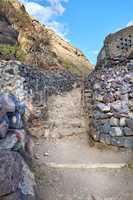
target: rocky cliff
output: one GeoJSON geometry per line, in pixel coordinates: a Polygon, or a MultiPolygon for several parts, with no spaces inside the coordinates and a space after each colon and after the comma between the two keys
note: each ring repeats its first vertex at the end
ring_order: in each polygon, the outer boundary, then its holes
{"type": "Polygon", "coordinates": [[[74,47],[69,43],[60,37],[53,31],[45,27],[45,25],[41,25],[37,20],[28,15],[26,11],[24,6],[16,0],[1,0],[0,3],[0,56],[3,58],[5,54],[6,59],[11,59],[15,57],[18,60],[23,61],[24,63],[33,65],[41,67],[43,69],[51,69],[56,68],[67,69],[71,71],[79,74],[89,72],[92,66],[90,62],[88,61],[80,50],[74,47]]]}
{"type": "Polygon", "coordinates": [[[98,57],[96,68],[88,77],[88,79],[85,84],[85,103],[88,116],[90,132],[91,137],[96,141],[100,141],[107,144],[115,145],[121,147],[127,147],[133,149],[133,59],[132,55],[133,51],[133,26],[132,26],[110,35],[105,39],[104,46],[101,51],[98,57]]]}
{"type": "Polygon", "coordinates": [[[105,38],[104,45],[100,52],[98,56],[97,63],[97,67],[99,67],[107,65],[114,65],[120,63],[129,61],[127,60],[133,58],[133,26],[131,26],[116,32],[118,33],[113,33],[109,35],[105,38]]]}

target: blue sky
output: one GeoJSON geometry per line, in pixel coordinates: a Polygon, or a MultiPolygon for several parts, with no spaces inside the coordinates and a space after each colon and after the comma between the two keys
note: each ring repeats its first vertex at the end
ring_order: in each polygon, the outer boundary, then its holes
{"type": "Polygon", "coordinates": [[[43,23],[52,28],[59,34],[64,37],[68,40],[74,45],[82,50],[86,56],[90,59],[91,62],[95,64],[97,55],[103,44],[104,39],[107,34],[114,32],[129,25],[133,25],[133,0],[92,0],[94,1],[86,0],[20,0],[25,4],[26,8],[29,13],[37,18],[43,23]]]}

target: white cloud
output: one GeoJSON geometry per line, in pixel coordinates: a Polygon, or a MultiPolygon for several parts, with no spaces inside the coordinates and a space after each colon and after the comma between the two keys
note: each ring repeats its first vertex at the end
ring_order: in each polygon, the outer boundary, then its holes
{"type": "Polygon", "coordinates": [[[65,37],[67,35],[68,31],[68,26],[67,28],[66,24],[61,23],[56,20],[56,17],[63,15],[64,11],[65,13],[65,8],[62,4],[68,2],[68,0],[47,0],[48,3],[49,1],[49,5],[47,6],[43,6],[38,3],[32,2],[34,1],[24,0],[20,0],[25,6],[28,13],[36,18],[43,24],[57,32],[60,36],[65,37]]]}
{"type": "Polygon", "coordinates": [[[127,23],[127,27],[133,25],[133,20],[132,20],[127,23]]]}

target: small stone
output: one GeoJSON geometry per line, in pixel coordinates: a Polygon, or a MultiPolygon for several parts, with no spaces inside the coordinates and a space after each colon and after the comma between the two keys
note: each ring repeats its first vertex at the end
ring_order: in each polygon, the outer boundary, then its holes
{"type": "Polygon", "coordinates": [[[126,122],[127,127],[133,130],[133,120],[131,119],[127,119],[126,122]]]}
{"type": "Polygon", "coordinates": [[[130,99],[129,101],[129,107],[132,112],[133,110],[133,103],[130,99]]]}
{"type": "Polygon", "coordinates": [[[129,112],[128,115],[130,119],[133,119],[133,112],[129,112]]]}
{"type": "Polygon", "coordinates": [[[124,147],[125,143],[125,138],[123,137],[112,137],[111,140],[111,144],[115,146],[122,147],[124,147]]]}
{"type": "Polygon", "coordinates": [[[40,156],[39,155],[35,155],[35,159],[38,159],[36,160],[40,159],[40,156]]]}
{"type": "Polygon", "coordinates": [[[114,117],[113,116],[110,120],[110,125],[113,126],[118,126],[119,124],[119,119],[114,117]]]}
{"type": "Polygon", "coordinates": [[[126,126],[126,119],[127,118],[123,117],[121,118],[120,119],[120,126],[123,126],[121,127],[126,126]]]}
{"type": "Polygon", "coordinates": [[[100,142],[110,145],[111,143],[111,136],[107,134],[101,134],[100,137],[100,142]]]}
{"type": "Polygon", "coordinates": [[[103,102],[106,103],[112,103],[114,100],[112,93],[108,94],[103,97],[103,102]]]}
{"type": "Polygon", "coordinates": [[[96,90],[101,89],[101,87],[99,83],[95,83],[93,87],[95,91],[96,90]]]}
{"type": "Polygon", "coordinates": [[[125,95],[127,94],[129,90],[129,86],[126,84],[122,86],[122,94],[126,94],[125,95]]]}
{"type": "Polygon", "coordinates": [[[116,111],[120,111],[121,109],[121,101],[116,101],[112,103],[111,104],[111,108],[116,111]]]}
{"type": "Polygon", "coordinates": [[[127,148],[132,149],[133,149],[133,137],[126,137],[124,146],[127,148]]]}
{"type": "Polygon", "coordinates": [[[99,131],[95,131],[94,135],[93,133],[93,138],[95,141],[99,142],[100,138],[100,134],[99,131]]]}
{"type": "Polygon", "coordinates": [[[122,101],[126,101],[128,104],[128,93],[123,95],[122,94],[121,99],[122,101]]]}
{"type": "Polygon", "coordinates": [[[96,94],[95,96],[95,100],[101,102],[103,102],[103,96],[99,94],[96,94]]]}
{"type": "Polygon", "coordinates": [[[129,110],[128,105],[126,101],[122,101],[118,100],[116,101],[112,103],[111,102],[111,107],[114,111],[122,113],[127,113],[129,110]]]}
{"type": "Polygon", "coordinates": [[[16,136],[16,134],[11,134],[13,135],[7,134],[9,135],[5,138],[0,140],[0,150],[10,150],[14,147],[18,140],[16,136]]]}
{"type": "Polygon", "coordinates": [[[109,134],[111,127],[109,123],[105,123],[104,125],[100,126],[99,127],[100,133],[103,134],[109,134]]]}
{"type": "Polygon", "coordinates": [[[121,128],[119,127],[111,127],[110,134],[110,135],[114,137],[115,136],[119,136],[117,137],[123,136],[123,133],[121,128]]]}
{"type": "Polygon", "coordinates": [[[46,152],[42,155],[46,157],[50,155],[46,152]]]}
{"type": "Polygon", "coordinates": [[[103,103],[98,103],[96,107],[99,109],[103,112],[109,112],[110,110],[110,105],[107,105],[103,103]]]}
{"type": "Polygon", "coordinates": [[[102,119],[107,119],[112,116],[113,116],[113,113],[103,113],[99,111],[98,112],[97,110],[93,112],[93,118],[97,120],[102,119]]]}
{"type": "Polygon", "coordinates": [[[127,136],[132,136],[133,134],[133,130],[129,129],[131,128],[125,127],[124,126],[123,132],[124,130],[124,135],[127,136]]]}

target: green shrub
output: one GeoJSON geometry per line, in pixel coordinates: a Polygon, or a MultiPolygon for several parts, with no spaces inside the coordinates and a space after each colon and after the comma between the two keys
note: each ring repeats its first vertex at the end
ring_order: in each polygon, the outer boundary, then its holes
{"type": "Polygon", "coordinates": [[[10,45],[0,44],[0,52],[3,56],[7,57],[11,57],[15,56],[16,50],[16,46],[12,45],[10,45]]]}
{"type": "Polygon", "coordinates": [[[25,53],[18,45],[1,44],[0,45],[0,53],[2,56],[3,57],[6,59],[10,59],[15,58],[20,61],[23,62],[25,59],[26,54],[25,53]]]}
{"type": "Polygon", "coordinates": [[[26,54],[26,52],[25,52],[19,47],[18,46],[16,53],[16,59],[22,62],[26,61],[25,60],[26,54]]]}

